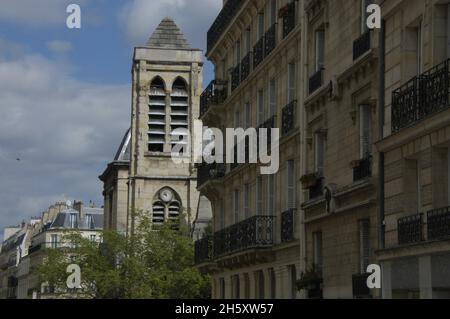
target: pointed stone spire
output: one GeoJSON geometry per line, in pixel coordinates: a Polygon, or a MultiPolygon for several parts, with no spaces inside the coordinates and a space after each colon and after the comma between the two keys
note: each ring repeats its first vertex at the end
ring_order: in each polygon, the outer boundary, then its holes
{"type": "Polygon", "coordinates": [[[150,48],[157,48],[180,49],[189,49],[190,47],[182,32],[171,18],[165,17],[161,22],[145,45],[150,48]]]}

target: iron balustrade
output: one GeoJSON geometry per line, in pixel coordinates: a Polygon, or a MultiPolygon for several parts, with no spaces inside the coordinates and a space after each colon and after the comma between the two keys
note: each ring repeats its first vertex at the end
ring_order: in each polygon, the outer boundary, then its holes
{"type": "Polygon", "coordinates": [[[231,90],[233,91],[240,85],[241,79],[240,74],[241,68],[239,63],[232,71],[231,76],[231,90]]]}
{"type": "Polygon", "coordinates": [[[264,60],[265,54],[264,56],[265,40],[263,35],[260,40],[256,43],[253,49],[253,68],[255,68],[264,60]]]}
{"type": "Polygon", "coordinates": [[[295,112],[297,100],[293,100],[283,108],[282,113],[282,135],[286,135],[288,134],[294,129],[295,125],[295,112]]]}
{"type": "Polygon", "coordinates": [[[294,216],[296,209],[289,209],[281,214],[281,242],[284,243],[292,242],[295,238],[294,233],[294,216]]]}
{"type": "Polygon", "coordinates": [[[432,115],[449,108],[450,104],[450,59],[415,77],[396,90],[392,94],[392,131],[397,132],[404,128],[408,127],[417,123],[432,115]]]}
{"type": "Polygon", "coordinates": [[[221,83],[213,79],[207,87],[202,94],[200,98],[200,117],[204,116],[209,109],[213,105],[222,103],[226,100],[227,96],[227,86],[225,81],[221,83]]]}
{"type": "Polygon", "coordinates": [[[428,240],[438,240],[445,239],[450,237],[450,207],[445,207],[447,208],[443,208],[429,211],[427,214],[427,228],[428,240]]]}
{"type": "Polygon", "coordinates": [[[242,59],[241,64],[241,82],[245,80],[250,75],[251,69],[251,52],[250,52],[242,59]]]}
{"type": "Polygon", "coordinates": [[[238,0],[229,0],[225,2],[225,3],[222,9],[217,17],[208,31],[207,36],[207,47],[208,53],[211,51],[225,31],[237,13],[240,9],[244,1],[238,0]]]}
{"type": "Polygon", "coordinates": [[[197,183],[198,187],[200,187],[210,180],[218,179],[224,177],[225,175],[225,164],[218,163],[206,164],[208,163],[203,163],[197,166],[197,183]]]}
{"type": "Polygon", "coordinates": [[[255,216],[246,220],[224,229],[215,233],[213,246],[214,248],[214,258],[217,258],[236,253],[242,252],[249,249],[270,248],[274,243],[274,232],[275,216],[255,216]]]}
{"type": "Polygon", "coordinates": [[[363,180],[372,176],[372,158],[373,157],[369,156],[359,161],[359,165],[353,168],[353,177],[354,183],[358,181],[363,180]]]}
{"type": "Polygon", "coordinates": [[[397,229],[398,233],[398,241],[399,245],[411,244],[420,242],[424,240],[423,235],[423,214],[418,214],[410,216],[398,219],[398,225],[397,229]]]}
{"type": "Polygon", "coordinates": [[[311,76],[309,80],[309,93],[311,94],[321,87],[323,83],[323,68],[322,68],[311,76]]]}
{"type": "Polygon", "coordinates": [[[356,60],[367,52],[371,49],[371,34],[370,30],[368,31],[367,31],[357,39],[353,42],[353,60],[356,60]]]}
{"type": "Polygon", "coordinates": [[[195,242],[195,263],[196,265],[211,261],[212,257],[212,238],[208,236],[201,239],[195,242]]]}
{"type": "Polygon", "coordinates": [[[265,34],[265,50],[264,55],[265,57],[269,56],[271,52],[275,49],[276,45],[277,25],[275,22],[267,31],[265,34]]]}
{"type": "Polygon", "coordinates": [[[287,8],[286,12],[283,17],[283,39],[286,38],[295,27],[296,23],[296,16],[295,3],[294,1],[292,2],[287,4],[287,8]]]}

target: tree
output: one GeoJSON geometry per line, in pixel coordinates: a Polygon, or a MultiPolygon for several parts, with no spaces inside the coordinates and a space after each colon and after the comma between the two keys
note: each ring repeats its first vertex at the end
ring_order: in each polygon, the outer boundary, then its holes
{"type": "Polygon", "coordinates": [[[187,226],[182,222],[183,218],[176,222],[170,222],[155,228],[147,214],[138,213],[133,215],[137,225],[136,230],[129,236],[105,230],[102,235],[103,240],[101,244],[93,243],[88,239],[82,237],[81,233],[69,233],[65,235],[63,241],[69,243],[71,248],[51,249],[45,250],[46,255],[43,265],[38,268],[41,283],[46,283],[62,296],[67,293],[66,281],[68,276],[66,269],[69,264],[76,264],[80,266],[82,287],[80,297],[104,299],[176,299],[185,298],[190,299],[210,297],[210,278],[200,273],[194,266],[194,244],[188,236],[187,226]]]}

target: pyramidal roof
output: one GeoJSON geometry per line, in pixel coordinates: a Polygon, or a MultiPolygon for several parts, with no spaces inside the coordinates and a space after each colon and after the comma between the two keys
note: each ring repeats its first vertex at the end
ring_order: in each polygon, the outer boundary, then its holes
{"type": "Polygon", "coordinates": [[[155,48],[178,49],[189,49],[190,47],[184,35],[172,19],[166,16],[161,22],[149,39],[146,44],[146,47],[155,48]]]}

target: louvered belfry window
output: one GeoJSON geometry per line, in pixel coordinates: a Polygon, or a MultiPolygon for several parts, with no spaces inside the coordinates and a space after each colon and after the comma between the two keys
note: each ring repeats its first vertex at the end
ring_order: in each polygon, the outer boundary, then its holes
{"type": "Polygon", "coordinates": [[[165,143],[166,135],[166,94],[164,84],[161,78],[158,77],[152,81],[150,88],[149,101],[149,120],[148,127],[149,125],[148,136],[148,150],[151,152],[163,152],[165,143]]]}
{"type": "Polygon", "coordinates": [[[187,89],[186,83],[181,78],[177,78],[174,83],[171,94],[170,113],[171,144],[173,148],[174,144],[179,144],[188,145],[183,140],[188,134],[188,127],[189,125],[188,120],[189,110],[188,106],[189,100],[189,95],[187,89]]]}

